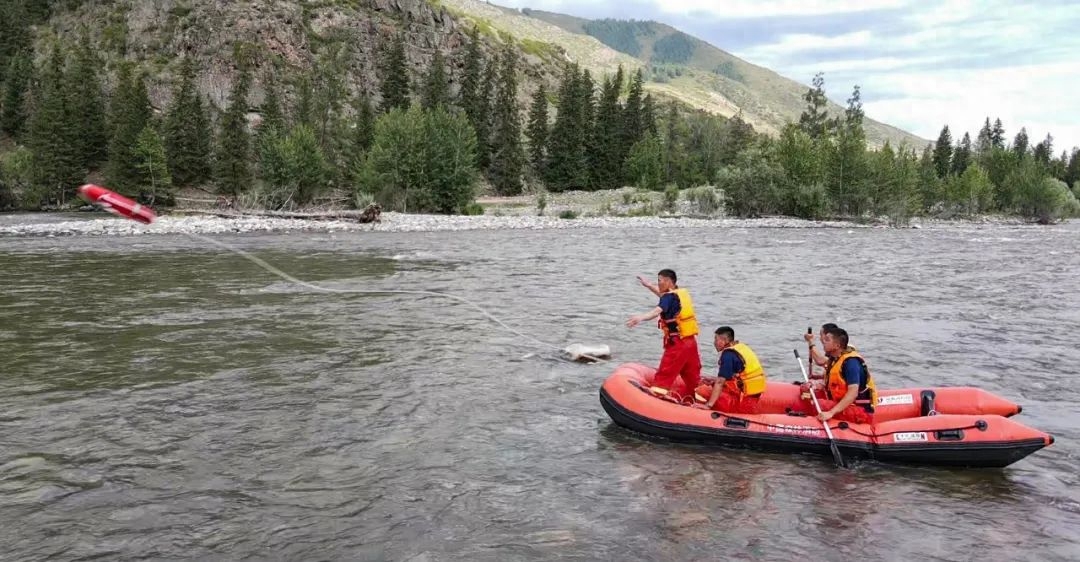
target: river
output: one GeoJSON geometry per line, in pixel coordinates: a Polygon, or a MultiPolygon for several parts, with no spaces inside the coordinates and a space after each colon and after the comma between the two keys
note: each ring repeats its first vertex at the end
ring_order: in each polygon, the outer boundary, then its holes
{"type": "MultiPolygon", "coordinates": [[[[661,340],[653,326],[625,329],[624,319],[655,304],[634,277],[671,266],[691,292],[705,329],[728,323],[757,351],[772,378],[799,378],[792,354],[807,326],[834,320],[846,328],[875,371],[879,387],[973,385],[1004,395],[1025,407],[1018,420],[1053,434],[1057,443],[1003,470],[962,470],[867,463],[838,471],[828,458],[673,445],[632,434],[613,424],[599,405],[598,388],[614,365],[566,363],[549,349],[507,332],[462,304],[440,298],[321,293],[286,283],[237,256],[186,236],[0,237],[0,560],[270,559],[295,560],[702,560],[1074,560],[1080,557],[1080,487],[1077,467],[1080,401],[1071,385],[1080,369],[1080,222],[1048,227],[959,227],[925,230],[716,228],[214,235],[308,281],[336,288],[419,289],[454,293],[482,303],[505,323],[555,345],[608,343],[619,361],[657,362],[661,340]]],[[[707,337],[701,343],[706,366],[716,360],[707,337]]]]}

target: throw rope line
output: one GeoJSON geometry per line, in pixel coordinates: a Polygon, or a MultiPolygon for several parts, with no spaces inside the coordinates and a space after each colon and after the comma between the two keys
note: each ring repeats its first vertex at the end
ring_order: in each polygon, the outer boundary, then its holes
{"type": "MultiPolygon", "coordinates": [[[[537,345],[558,351],[573,360],[586,359],[593,362],[607,361],[611,351],[605,346],[585,346],[581,344],[575,344],[565,348],[546,342],[511,327],[476,303],[462,297],[452,294],[421,290],[359,289],[340,289],[320,286],[297,278],[277,268],[263,260],[245,251],[209,237],[193,233],[184,233],[194,239],[208,243],[243,257],[268,272],[286,281],[318,292],[342,294],[398,295],[441,297],[457,301],[473,308],[485,317],[509,332],[525,340],[537,345]]],[[[153,210],[103,187],[87,183],[79,188],[79,194],[86,200],[113,214],[145,224],[151,224],[157,217],[153,210]]]]}
{"type": "MultiPolygon", "coordinates": [[[[532,343],[561,352],[566,349],[549,343],[511,327],[474,302],[456,295],[432,291],[418,290],[360,289],[343,289],[320,286],[297,278],[285,272],[254,255],[215,239],[195,233],[186,233],[191,237],[234,253],[248,260],[268,272],[286,281],[318,292],[342,294],[400,295],[429,296],[447,298],[468,305],[487,318],[509,332],[532,343]]],[[[581,357],[595,361],[607,361],[604,359],[586,354],[580,354],[581,357]]]]}

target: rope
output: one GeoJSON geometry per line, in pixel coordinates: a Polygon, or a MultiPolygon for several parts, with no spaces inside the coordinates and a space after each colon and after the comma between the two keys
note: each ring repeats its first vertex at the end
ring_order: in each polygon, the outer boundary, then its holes
{"type": "MultiPolygon", "coordinates": [[[[191,237],[211,244],[241,256],[269,272],[284,280],[319,292],[343,294],[358,294],[389,295],[393,294],[419,296],[430,296],[446,298],[460,302],[473,308],[485,317],[508,331],[529,342],[561,352],[563,348],[547,342],[513,328],[502,321],[477,304],[462,297],[452,294],[421,290],[358,289],[340,289],[316,285],[297,278],[277,268],[263,260],[245,251],[209,237],[194,233],[185,233],[191,237]]],[[[602,362],[607,360],[583,354],[582,357],[598,362],[602,362]]]]}

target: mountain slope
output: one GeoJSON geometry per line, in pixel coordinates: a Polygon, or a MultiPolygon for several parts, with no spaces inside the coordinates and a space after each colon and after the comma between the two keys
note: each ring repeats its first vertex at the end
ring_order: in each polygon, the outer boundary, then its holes
{"type": "MultiPolygon", "coordinates": [[[[471,21],[463,21],[446,9],[426,0],[326,0],[309,2],[241,0],[225,2],[214,0],[172,0],[152,3],[138,0],[74,1],[56,5],[51,19],[36,30],[38,51],[45,53],[56,40],[69,46],[86,36],[103,62],[103,76],[108,90],[120,61],[134,62],[145,76],[152,105],[158,112],[170,103],[182,58],[193,57],[199,69],[197,87],[216,113],[225,109],[229,92],[238,73],[234,52],[245,51],[254,68],[250,120],[257,120],[265,92],[263,83],[272,75],[283,90],[287,108],[293,105],[321,67],[341,81],[347,98],[365,90],[379,103],[379,62],[381,50],[398,34],[404,38],[410,85],[419,87],[436,51],[443,52],[453,94],[458,90],[471,21]]],[[[541,82],[552,88],[560,78],[565,55],[560,48],[544,43],[515,43],[521,57],[519,69],[523,76],[519,94],[523,105],[541,82]]],[[[481,33],[482,52],[489,61],[509,38],[493,33],[481,33]]]]}
{"type": "MultiPolygon", "coordinates": [[[[517,10],[495,6],[478,0],[441,0],[442,4],[465,16],[482,20],[507,33],[566,46],[569,57],[595,72],[613,72],[619,64],[631,69],[645,68],[648,89],[682,101],[692,106],[727,116],[741,112],[744,119],[760,131],[775,134],[789,121],[796,121],[806,104],[802,98],[809,87],[764,68],[745,61],[710,44],[662,23],[619,20],[588,20],[562,14],[529,9],[517,10]]],[[[930,141],[886,124],[866,118],[865,127],[869,144],[879,146],[887,140],[896,145],[903,143],[919,148],[930,141]]],[[[842,114],[844,108],[831,101],[828,109],[831,114],[842,114]]]]}

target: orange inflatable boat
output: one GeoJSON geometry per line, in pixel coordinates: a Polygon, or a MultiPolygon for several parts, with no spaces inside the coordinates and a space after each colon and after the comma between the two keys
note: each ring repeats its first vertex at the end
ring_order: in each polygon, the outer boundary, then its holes
{"type": "MultiPolygon", "coordinates": [[[[889,462],[972,467],[1005,467],[1053,443],[1054,437],[1008,418],[1022,411],[1019,405],[984,390],[968,387],[880,390],[873,424],[852,424],[831,419],[829,424],[840,451],[845,458],[863,458],[889,462]]],[[[782,452],[802,452],[830,455],[829,441],[818,418],[789,412],[788,408],[798,402],[800,390],[797,384],[770,382],[760,402],[760,415],[736,415],[683,405],[654,396],[649,390],[656,369],[633,363],[620,365],[600,388],[600,400],[604,409],[617,424],[640,433],[680,441],[752,448],[782,452]]],[[[679,379],[672,389],[673,394],[688,395],[679,379]]]]}

